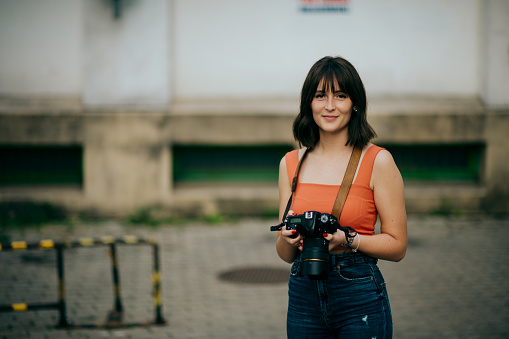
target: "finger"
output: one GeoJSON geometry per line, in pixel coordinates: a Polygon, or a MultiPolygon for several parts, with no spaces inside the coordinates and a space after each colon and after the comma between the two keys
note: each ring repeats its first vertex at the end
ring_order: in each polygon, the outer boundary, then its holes
{"type": "Polygon", "coordinates": [[[329,241],[331,241],[333,237],[333,235],[328,233],[323,233],[324,240],[325,239],[329,241]]]}
{"type": "Polygon", "coordinates": [[[303,240],[304,239],[300,238],[298,243],[297,245],[298,249],[302,251],[303,247],[303,240]]]}
{"type": "Polygon", "coordinates": [[[286,236],[293,234],[293,231],[296,231],[291,229],[286,229],[286,227],[284,227],[281,229],[281,233],[284,235],[288,235],[286,236]]]}
{"type": "Polygon", "coordinates": [[[295,215],[295,212],[293,210],[289,210],[288,215],[295,215]]]}
{"type": "Polygon", "coordinates": [[[298,235],[298,231],[296,230],[282,230],[282,234],[287,237],[294,238],[296,238],[298,235]]]}

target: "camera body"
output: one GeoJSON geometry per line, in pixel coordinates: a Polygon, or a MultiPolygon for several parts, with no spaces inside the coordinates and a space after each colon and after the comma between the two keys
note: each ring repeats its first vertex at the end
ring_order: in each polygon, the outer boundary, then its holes
{"type": "Polygon", "coordinates": [[[284,223],[287,230],[291,229],[295,229],[302,235],[307,238],[316,238],[320,237],[323,238],[323,233],[334,233],[338,228],[339,224],[337,220],[333,215],[325,213],[321,213],[314,211],[309,211],[300,215],[288,216],[284,223]]]}
{"type": "Polygon", "coordinates": [[[344,231],[347,237],[351,237],[350,232],[355,232],[352,228],[340,226],[336,217],[330,214],[313,211],[308,211],[303,214],[289,216],[279,225],[271,227],[271,231],[279,231],[284,225],[287,230],[293,229],[296,230],[304,237],[303,242],[303,249],[301,255],[301,275],[306,275],[313,280],[324,280],[328,278],[329,270],[329,241],[323,238],[323,233],[333,234],[338,229],[344,231]]]}

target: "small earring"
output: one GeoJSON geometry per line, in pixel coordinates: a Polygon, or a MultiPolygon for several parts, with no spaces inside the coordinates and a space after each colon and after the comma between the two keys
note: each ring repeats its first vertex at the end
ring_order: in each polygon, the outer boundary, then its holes
{"type": "Polygon", "coordinates": [[[353,112],[355,113],[359,112],[357,110],[357,108],[353,108],[353,112]]]}

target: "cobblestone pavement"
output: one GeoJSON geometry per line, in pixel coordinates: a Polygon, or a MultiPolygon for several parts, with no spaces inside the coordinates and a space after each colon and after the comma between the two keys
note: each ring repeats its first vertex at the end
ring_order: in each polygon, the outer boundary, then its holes
{"type": "MultiPolygon", "coordinates": [[[[58,312],[53,310],[0,313],[0,338],[285,338],[287,287],[286,282],[266,284],[228,282],[218,278],[221,273],[238,268],[272,268],[289,270],[289,266],[277,258],[274,247],[275,234],[267,229],[276,220],[244,219],[233,225],[199,225],[147,227],[123,226],[113,221],[76,227],[50,226],[23,234],[12,234],[12,240],[69,239],[90,236],[135,234],[139,236],[156,238],[161,247],[164,318],[168,321],[168,325],[112,329],[54,329],[59,320],[58,312]]],[[[400,263],[379,262],[387,282],[393,313],[395,338],[509,338],[509,219],[418,217],[412,215],[409,219],[409,246],[406,258],[400,263]]],[[[109,254],[106,247],[68,249],[64,251],[66,277],[67,317],[75,323],[103,323],[114,304],[109,254]]],[[[55,251],[0,251],[0,304],[43,302],[54,302],[58,299],[55,251]]],[[[150,246],[119,246],[118,251],[122,298],[125,311],[124,322],[152,321],[154,317],[151,280],[152,254],[150,246]]]]}

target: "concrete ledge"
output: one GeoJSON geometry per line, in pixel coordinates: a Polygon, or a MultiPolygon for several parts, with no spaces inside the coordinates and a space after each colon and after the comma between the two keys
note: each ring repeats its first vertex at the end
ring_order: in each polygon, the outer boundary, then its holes
{"type": "MultiPolygon", "coordinates": [[[[199,210],[193,213],[213,214],[218,213],[241,215],[265,215],[269,213],[275,213],[279,204],[277,183],[258,185],[215,185],[211,184],[200,187],[192,185],[175,188],[174,193],[177,210],[191,215],[194,208],[199,210]]],[[[419,184],[410,182],[405,184],[405,197],[407,212],[420,214],[425,213],[462,214],[479,213],[482,201],[487,195],[487,189],[482,186],[471,184],[419,184]]]]}
{"type": "MultiPolygon", "coordinates": [[[[224,185],[213,184],[195,185],[181,185],[173,190],[172,200],[162,204],[158,203],[152,204],[156,209],[166,211],[162,214],[184,216],[202,216],[220,214],[245,216],[262,215],[276,216],[279,203],[277,183],[270,184],[266,183],[261,185],[250,184],[224,185]]],[[[421,184],[407,183],[405,187],[405,197],[407,212],[413,214],[439,213],[444,214],[466,214],[479,213],[483,207],[481,203],[488,193],[485,187],[468,184],[446,184],[442,185],[432,184],[427,185],[421,184]]],[[[78,187],[0,187],[0,201],[22,201],[27,200],[42,201],[64,206],[72,210],[88,210],[90,206],[85,205],[86,197],[85,193],[78,187]]],[[[107,215],[126,215],[126,212],[103,210],[107,215]]],[[[138,207],[134,206],[127,213],[134,211],[138,207]]]]}
{"type": "Polygon", "coordinates": [[[211,215],[215,214],[240,215],[277,215],[279,200],[277,183],[263,183],[259,184],[229,184],[223,185],[215,184],[193,185],[182,185],[174,190],[175,212],[190,215],[211,215]]]}
{"type": "Polygon", "coordinates": [[[482,208],[481,203],[488,193],[486,187],[472,184],[425,184],[407,183],[405,187],[405,198],[407,211],[410,213],[440,213],[449,214],[457,213],[461,214],[478,213],[482,208]]]}
{"type": "Polygon", "coordinates": [[[472,114],[482,114],[486,111],[482,103],[478,98],[468,97],[435,97],[413,96],[375,96],[373,97],[368,97],[368,115],[432,115],[455,114],[467,115],[472,114]]]}

